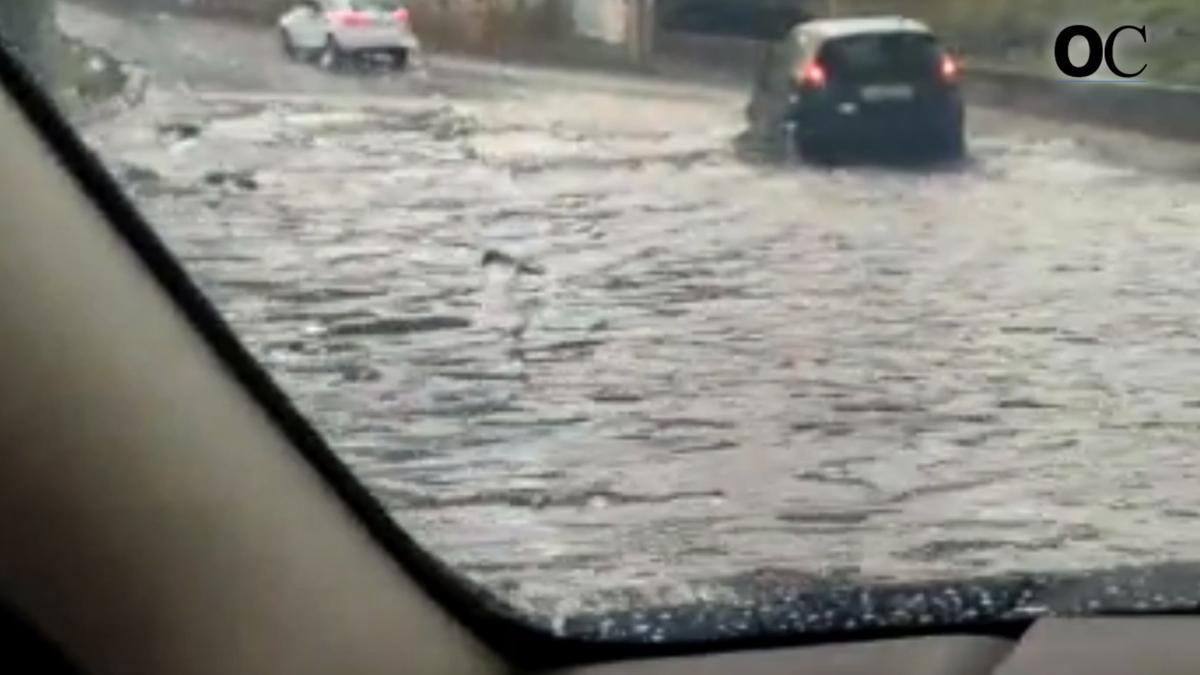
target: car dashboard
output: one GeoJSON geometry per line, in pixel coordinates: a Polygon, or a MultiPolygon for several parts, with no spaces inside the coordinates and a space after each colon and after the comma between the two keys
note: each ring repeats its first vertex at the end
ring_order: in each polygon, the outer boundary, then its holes
{"type": "MultiPolygon", "coordinates": [[[[712,653],[651,660],[626,661],[543,671],[557,675],[830,675],[1178,675],[1200,672],[1200,647],[1195,637],[1200,634],[1200,619],[1188,617],[1147,617],[1143,618],[1047,619],[1036,622],[1022,637],[1015,639],[987,636],[955,635],[737,652],[712,653]]],[[[57,675],[81,673],[58,647],[17,616],[0,608],[0,647],[13,664],[24,664],[28,671],[57,675]]]]}

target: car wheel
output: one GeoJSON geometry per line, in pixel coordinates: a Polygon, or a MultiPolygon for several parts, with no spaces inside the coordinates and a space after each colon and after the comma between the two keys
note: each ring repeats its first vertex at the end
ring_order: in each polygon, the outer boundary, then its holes
{"type": "Polygon", "coordinates": [[[290,34],[286,29],[281,29],[281,44],[285,55],[291,60],[298,60],[300,54],[290,34]]]}
{"type": "Polygon", "coordinates": [[[951,161],[957,161],[963,159],[967,153],[966,143],[964,130],[959,126],[951,131],[947,132],[941,140],[938,150],[944,159],[951,161]]]}
{"type": "Polygon", "coordinates": [[[836,150],[831,143],[814,138],[801,136],[795,140],[795,150],[804,161],[822,166],[831,166],[836,165],[838,159],[836,150]]]}
{"type": "Polygon", "coordinates": [[[764,159],[773,162],[787,161],[793,157],[797,146],[788,125],[771,120],[758,119],[751,129],[750,135],[758,149],[764,159]]]}
{"type": "Polygon", "coordinates": [[[393,51],[391,55],[393,68],[397,70],[405,70],[408,68],[410,61],[410,53],[408,49],[402,48],[393,51]]]}
{"type": "Polygon", "coordinates": [[[322,69],[333,71],[341,70],[345,66],[348,56],[338,43],[334,37],[331,35],[327,37],[325,45],[321,51],[318,62],[322,69]]]}
{"type": "Polygon", "coordinates": [[[920,147],[922,151],[930,160],[950,162],[958,161],[966,155],[966,145],[964,132],[961,126],[951,125],[945,128],[931,132],[926,138],[926,142],[920,147]]]}

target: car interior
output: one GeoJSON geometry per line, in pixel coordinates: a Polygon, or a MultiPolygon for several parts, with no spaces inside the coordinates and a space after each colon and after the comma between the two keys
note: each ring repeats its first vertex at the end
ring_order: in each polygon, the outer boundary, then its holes
{"type": "Polygon", "coordinates": [[[964,675],[1162,674],[1200,672],[1200,620],[1190,617],[1051,618],[968,630],[859,633],[830,642],[830,636],[772,636],[757,642],[717,640],[687,644],[604,643],[556,636],[526,624],[443,568],[394,525],[240,344],[45,96],[11,58],[0,54],[0,213],[4,239],[0,254],[0,508],[0,636],[5,672],[70,673],[473,673],[540,672],[617,675],[670,673],[964,675]]]}

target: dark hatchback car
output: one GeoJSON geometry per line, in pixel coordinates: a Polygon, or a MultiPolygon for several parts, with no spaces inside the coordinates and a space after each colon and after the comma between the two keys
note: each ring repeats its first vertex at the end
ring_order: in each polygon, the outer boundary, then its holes
{"type": "Polygon", "coordinates": [[[874,17],[866,18],[813,20],[796,25],[782,41],[770,47],[761,65],[747,114],[750,136],[769,147],[792,146],[803,158],[823,162],[834,161],[846,150],[878,150],[930,153],[943,158],[959,158],[965,153],[964,108],[959,89],[960,65],[939,43],[928,27],[917,21],[899,17],[874,17]]]}

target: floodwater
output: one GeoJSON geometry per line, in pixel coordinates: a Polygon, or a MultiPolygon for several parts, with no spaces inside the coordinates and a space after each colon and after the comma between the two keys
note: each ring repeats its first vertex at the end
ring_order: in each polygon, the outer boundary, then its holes
{"type": "Polygon", "coordinates": [[[442,59],[407,75],[329,75],[281,60],[269,36],[228,31],[219,57],[201,48],[204,27],[171,20],[147,32],[98,15],[68,12],[73,27],[146,61],[171,44],[176,51],[150,64],[153,82],[142,105],[83,129],[201,285],[339,453],[403,525],[449,563],[517,605],[562,613],[634,596],[649,604],[721,593],[721,579],[765,574],[875,582],[1094,568],[1200,558],[1200,312],[1200,194],[1193,179],[1105,159],[1084,133],[973,110],[972,162],[940,171],[861,166],[832,170],[748,163],[733,151],[745,92],[733,88],[442,59]]]}

